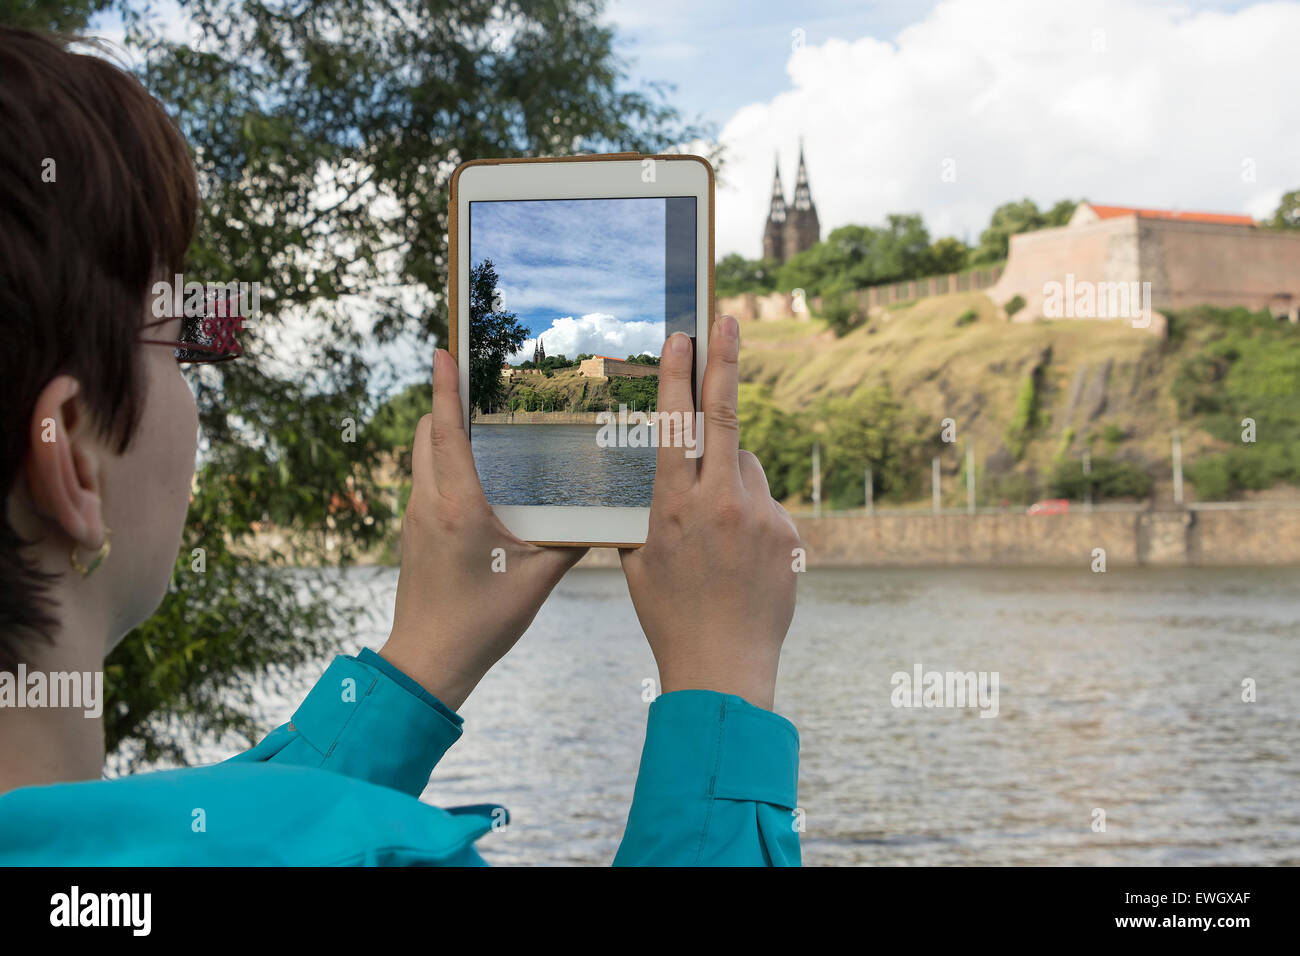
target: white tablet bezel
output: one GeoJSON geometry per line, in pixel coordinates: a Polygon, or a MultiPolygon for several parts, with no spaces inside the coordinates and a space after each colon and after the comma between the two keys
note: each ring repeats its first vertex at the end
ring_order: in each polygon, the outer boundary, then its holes
{"type": "MultiPolygon", "coordinates": [[[[696,198],[696,322],[695,395],[700,396],[707,355],[710,315],[710,284],[712,169],[701,157],[684,156],[667,158],[598,159],[558,162],[504,162],[469,166],[459,170],[456,187],[456,236],[457,304],[459,386],[465,426],[469,430],[469,253],[470,202],[512,200],[690,197],[696,198]],[[648,163],[653,163],[653,175],[647,175],[648,163]]],[[[493,509],[510,531],[523,540],[540,543],[636,546],[645,543],[649,520],[649,507],[493,505],[493,509]]]]}

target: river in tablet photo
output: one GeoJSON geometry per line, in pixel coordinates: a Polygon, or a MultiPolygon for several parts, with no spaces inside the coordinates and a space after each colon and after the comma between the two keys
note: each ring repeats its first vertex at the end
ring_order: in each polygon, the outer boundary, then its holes
{"type": "Polygon", "coordinates": [[[655,447],[603,447],[596,441],[602,427],[595,424],[473,424],[470,429],[471,443],[480,481],[491,505],[556,505],[649,507],[653,489],[656,453],[655,447]]]}
{"type": "MultiPolygon", "coordinates": [[[[799,803],[804,812],[803,857],[805,865],[1028,864],[1065,865],[1300,864],[1300,728],[1293,711],[1300,694],[1300,610],[1295,569],[1116,569],[1104,574],[1068,569],[809,570],[800,581],[799,602],[783,655],[775,708],[795,723],[801,737],[799,803]],[[982,691],[997,689],[996,706],[927,706],[925,695],[901,693],[917,672],[976,673],[982,691]]],[[[647,716],[642,683],[657,674],[619,570],[575,569],[563,579],[515,649],[486,677],[463,707],[464,735],[439,763],[423,799],[441,806],[499,802],[510,810],[511,825],[478,841],[485,860],[501,865],[606,864],[614,857],[632,795],[647,716]]],[[[397,569],[354,568],[337,574],[375,617],[342,651],[381,646],[390,626],[397,569]]],[[[256,695],[266,731],[285,720],[327,663],[322,661],[282,684],[267,680],[256,695]]],[[[194,760],[216,760],[233,753],[231,744],[194,748],[194,760]]]]}

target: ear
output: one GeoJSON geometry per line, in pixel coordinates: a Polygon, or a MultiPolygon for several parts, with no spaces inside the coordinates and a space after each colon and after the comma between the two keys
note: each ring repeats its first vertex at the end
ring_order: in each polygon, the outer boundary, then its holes
{"type": "Polygon", "coordinates": [[[37,512],[84,549],[93,551],[102,546],[105,534],[102,512],[101,487],[104,448],[81,394],[80,382],[70,376],[62,375],[50,380],[38,397],[29,427],[29,441],[23,465],[23,474],[30,499],[37,512]]]}

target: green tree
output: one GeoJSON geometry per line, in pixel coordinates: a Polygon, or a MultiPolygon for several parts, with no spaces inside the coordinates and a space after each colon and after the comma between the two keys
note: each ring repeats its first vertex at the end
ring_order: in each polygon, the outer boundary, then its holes
{"type": "Polygon", "coordinates": [[[496,309],[499,279],[491,260],[485,260],[471,267],[469,275],[469,393],[471,405],[484,412],[499,403],[504,392],[501,375],[506,358],[518,351],[529,331],[518,322],[516,314],[496,309]]]}
{"type": "Polygon", "coordinates": [[[824,295],[927,275],[931,263],[929,235],[919,215],[890,214],[883,228],[852,225],[836,228],[825,240],[794,256],[780,267],[777,285],[783,289],[803,288],[809,296],[824,295]]]}
{"type": "MultiPolygon", "coordinates": [[[[554,355],[547,355],[540,364],[540,369],[549,374],[555,371],[567,369],[575,367],[579,364],[579,360],[570,360],[562,353],[554,355]]],[[[524,363],[530,367],[534,367],[531,362],[524,363]]]]}
{"type": "Polygon", "coordinates": [[[1060,200],[1047,212],[1041,211],[1031,199],[1027,198],[1017,202],[1008,202],[995,209],[989,225],[981,234],[979,243],[970,256],[971,265],[989,265],[1006,260],[1009,250],[1009,240],[1012,235],[1066,224],[1077,205],[1077,201],[1066,199],[1060,200]]]}
{"type": "Polygon", "coordinates": [[[657,377],[647,377],[633,378],[620,376],[611,378],[609,382],[609,390],[615,404],[626,404],[629,410],[652,411],[657,407],[657,397],[658,381],[657,377]]]}
{"type": "Polygon", "coordinates": [[[930,265],[929,255],[930,241],[928,232],[920,216],[915,214],[889,214],[884,229],[877,231],[869,251],[868,260],[874,273],[872,282],[889,282],[921,277],[929,271],[930,265]]]}
{"type": "Polygon", "coordinates": [[[864,502],[865,470],[870,467],[873,473],[874,493],[877,499],[904,499],[916,486],[937,438],[931,443],[924,435],[923,426],[892,393],[888,384],[862,388],[851,397],[824,400],[814,408],[814,417],[824,423],[823,486],[827,497],[835,507],[861,506],[864,502]]]}
{"type": "Polygon", "coordinates": [[[399,344],[404,354],[428,355],[446,333],[447,181],[451,169],[464,159],[634,150],[659,153],[709,132],[683,124],[655,88],[631,90],[596,1],[556,0],[542,4],[477,0],[337,0],[292,4],[239,0],[179,0],[180,12],[210,41],[198,49],[166,40],[159,22],[122,5],[129,26],[125,44],[139,57],[141,79],[176,119],[193,148],[204,205],[197,239],[187,258],[187,278],[261,282],[261,310],[243,335],[244,359],[193,373],[204,435],[196,489],[173,586],[155,617],[127,637],[108,661],[107,742],[131,763],[185,759],[169,728],[178,721],[193,733],[231,733],[251,741],[259,732],[248,705],[253,676],[319,656],[355,625],[358,602],[336,588],[337,577],[313,571],[286,572],[280,565],[346,563],[389,536],[394,509],[377,473],[392,458],[390,424],[371,433],[365,428],[381,399],[401,382],[374,348],[399,344]],[[254,538],[259,525],[292,533],[281,550],[254,538]]]}
{"type": "Polygon", "coordinates": [[[825,320],[837,337],[841,337],[861,325],[867,318],[867,310],[856,301],[851,290],[842,285],[836,285],[827,290],[823,296],[820,317],[825,320]]]}
{"type": "Polygon", "coordinates": [[[1186,472],[1202,499],[1224,499],[1246,490],[1261,490],[1279,483],[1300,484],[1300,412],[1294,397],[1300,390],[1300,328],[1273,318],[1267,310],[1199,308],[1173,314],[1172,319],[1188,354],[1179,365],[1170,389],[1181,420],[1198,425],[1225,446],[1223,451],[1200,456],[1187,464],[1186,472]]]}
{"type": "Polygon", "coordinates": [[[1140,466],[1103,457],[1092,459],[1090,474],[1084,474],[1082,461],[1074,460],[1062,461],[1057,465],[1051,481],[1051,496],[1076,500],[1085,500],[1090,487],[1094,501],[1121,498],[1145,499],[1150,493],[1153,483],[1149,474],[1140,466]]]}
{"type": "Polygon", "coordinates": [[[870,284],[866,277],[868,271],[864,265],[874,230],[864,226],[849,225],[834,229],[826,239],[793,256],[779,268],[777,282],[781,289],[803,288],[808,297],[827,294],[834,289],[853,288],[856,282],[863,286],[870,284]]]}
{"type": "Polygon", "coordinates": [[[68,33],[79,31],[85,27],[91,16],[114,5],[114,0],[74,0],[70,2],[49,2],[45,0],[0,0],[0,25],[7,27],[68,33]]]}
{"type": "Polygon", "coordinates": [[[932,275],[941,275],[960,271],[966,267],[970,251],[966,245],[956,238],[944,237],[931,244],[926,257],[926,272],[932,275]]]}
{"type": "Polygon", "coordinates": [[[741,446],[757,455],[763,464],[772,496],[780,501],[803,493],[810,479],[809,462],[811,443],[806,423],[793,413],[773,400],[771,387],[742,382],[739,387],[738,411],[741,446]]]}
{"type": "Polygon", "coordinates": [[[418,383],[408,386],[383,403],[371,417],[366,430],[375,447],[381,450],[392,449],[393,459],[400,472],[407,474],[411,472],[410,451],[415,429],[421,417],[429,412],[431,407],[431,387],[425,383],[418,383]]]}
{"type": "Polygon", "coordinates": [[[1272,217],[1264,223],[1269,227],[1277,229],[1300,230],[1300,190],[1294,190],[1283,195],[1272,217]]]}
{"type": "Polygon", "coordinates": [[[763,294],[773,291],[779,265],[775,260],[762,259],[758,260],[748,260],[738,254],[733,253],[718,261],[715,266],[715,294],[720,297],[726,297],[748,292],[763,294]]]}

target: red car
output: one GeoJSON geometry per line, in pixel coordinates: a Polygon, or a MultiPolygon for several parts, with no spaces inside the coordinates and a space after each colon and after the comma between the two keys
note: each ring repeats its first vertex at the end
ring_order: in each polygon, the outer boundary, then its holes
{"type": "Polygon", "coordinates": [[[1068,499],[1047,499],[1036,502],[1027,509],[1026,514],[1030,515],[1051,514],[1063,514],[1068,513],[1069,507],[1069,503],[1068,499]]]}

